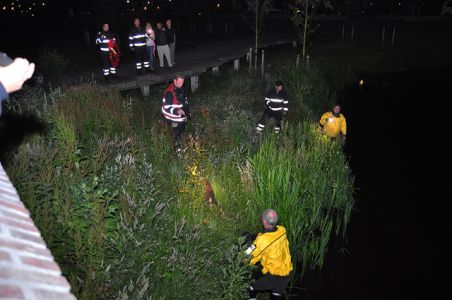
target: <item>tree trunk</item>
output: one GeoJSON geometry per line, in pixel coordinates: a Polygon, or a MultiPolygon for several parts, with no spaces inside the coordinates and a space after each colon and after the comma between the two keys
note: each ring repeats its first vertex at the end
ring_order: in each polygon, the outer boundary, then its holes
{"type": "Polygon", "coordinates": [[[309,17],[308,13],[309,0],[305,0],[306,5],[305,6],[305,16],[304,20],[303,37],[303,41],[302,54],[302,58],[304,59],[306,54],[306,50],[307,32],[308,19],[309,17]]]}

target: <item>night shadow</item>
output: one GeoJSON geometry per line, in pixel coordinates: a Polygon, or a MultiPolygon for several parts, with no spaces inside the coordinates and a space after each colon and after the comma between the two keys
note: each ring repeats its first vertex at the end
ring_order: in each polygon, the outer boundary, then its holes
{"type": "Polygon", "coordinates": [[[12,151],[20,145],[23,141],[25,137],[34,134],[40,134],[44,133],[46,129],[46,125],[42,121],[31,115],[22,115],[11,113],[4,113],[0,118],[0,161],[2,161],[6,158],[8,153],[12,151]]]}

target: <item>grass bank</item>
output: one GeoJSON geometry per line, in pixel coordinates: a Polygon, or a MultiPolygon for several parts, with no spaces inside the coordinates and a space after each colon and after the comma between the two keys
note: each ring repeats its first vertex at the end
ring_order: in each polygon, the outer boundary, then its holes
{"type": "Polygon", "coordinates": [[[241,233],[260,231],[259,216],[263,209],[271,207],[279,211],[281,224],[288,228],[290,245],[298,276],[308,268],[321,268],[331,236],[345,234],[353,205],[353,180],[340,147],[322,139],[317,127],[317,116],[329,103],[330,90],[320,71],[285,67],[275,74],[286,82],[291,100],[290,116],[280,135],[256,136],[254,129],[263,105],[263,96],[270,86],[252,73],[241,71],[237,73],[225,72],[219,77],[207,75],[201,79],[201,88],[189,97],[193,118],[189,124],[185,139],[186,150],[183,159],[177,159],[172,148],[171,137],[159,114],[162,86],[153,87],[150,97],[144,98],[132,94],[122,95],[114,91],[104,91],[98,85],[89,83],[44,94],[41,90],[28,91],[28,96],[15,98],[13,111],[35,115],[46,124],[47,133],[29,137],[19,148],[11,153],[6,162],[7,171],[72,287],[77,299],[240,299],[246,291],[253,270],[245,263],[241,233]]]}

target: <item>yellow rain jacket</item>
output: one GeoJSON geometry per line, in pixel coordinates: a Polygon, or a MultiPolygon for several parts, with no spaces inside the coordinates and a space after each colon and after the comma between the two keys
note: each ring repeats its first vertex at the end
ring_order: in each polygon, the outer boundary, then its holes
{"type": "Polygon", "coordinates": [[[332,112],[327,112],[322,115],[322,116],[320,120],[320,123],[323,127],[323,132],[329,137],[334,138],[338,137],[340,133],[345,136],[347,128],[346,124],[346,120],[344,116],[340,113],[339,117],[334,117],[332,112]]]}
{"type": "Polygon", "coordinates": [[[269,273],[273,275],[283,276],[287,276],[293,268],[289,248],[289,244],[286,233],[286,229],[282,226],[277,226],[277,230],[273,232],[269,232],[259,233],[252,245],[256,247],[251,253],[253,257],[250,262],[253,265],[260,262],[263,268],[262,271],[263,274],[269,273]]]}

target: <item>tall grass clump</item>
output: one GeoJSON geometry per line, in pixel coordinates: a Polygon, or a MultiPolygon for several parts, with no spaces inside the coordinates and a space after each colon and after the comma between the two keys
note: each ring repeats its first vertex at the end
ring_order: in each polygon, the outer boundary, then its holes
{"type": "Polygon", "coordinates": [[[249,158],[254,173],[255,191],[252,205],[258,212],[270,207],[278,211],[282,223],[287,227],[293,261],[303,263],[303,271],[308,268],[322,267],[330,238],[332,234],[344,234],[350,218],[350,214],[353,203],[351,196],[353,191],[353,181],[345,160],[344,155],[338,145],[324,139],[310,122],[306,121],[290,128],[283,136],[268,136],[263,142],[260,149],[249,158]]]}

